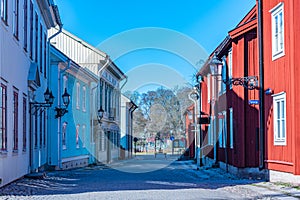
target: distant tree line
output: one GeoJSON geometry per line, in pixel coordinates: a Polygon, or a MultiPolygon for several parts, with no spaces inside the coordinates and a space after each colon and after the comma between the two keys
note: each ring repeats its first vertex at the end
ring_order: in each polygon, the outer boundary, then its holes
{"type": "Polygon", "coordinates": [[[145,93],[140,93],[136,91],[128,91],[123,94],[128,97],[138,105],[138,109],[134,111],[133,127],[134,137],[148,139],[146,138],[154,137],[158,135],[162,138],[170,137],[171,135],[176,138],[180,138],[184,135],[185,127],[184,122],[185,124],[184,113],[186,110],[192,103],[188,97],[189,92],[190,94],[191,88],[189,87],[177,87],[173,89],[169,89],[161,87],[153,91],[148,91],[145,93]]]}

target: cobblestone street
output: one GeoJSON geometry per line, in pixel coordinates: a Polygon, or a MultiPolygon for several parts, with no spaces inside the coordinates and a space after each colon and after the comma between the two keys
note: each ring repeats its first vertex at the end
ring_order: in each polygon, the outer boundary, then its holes
{"type": "Polygon", "coordinates": [[[176,161],[176,157],[160,158],[155,158],[152,156],[138,156],[134,159],[114,163],[108,166],[96,166],[73,170],[66,171],[48,172],[44,179],[31,179],[25,178],[17,181],[0,189],[0,200],[13,199],[18,199],[22,200],[31,199],[40,199],[44,200],[49,199],[293,199],[291,197],[279,192],[268,190],[259,181],[243,179],[238,179],[230,175],[224,173],[218,169],[197,170],[191,161],[176,161]]]}

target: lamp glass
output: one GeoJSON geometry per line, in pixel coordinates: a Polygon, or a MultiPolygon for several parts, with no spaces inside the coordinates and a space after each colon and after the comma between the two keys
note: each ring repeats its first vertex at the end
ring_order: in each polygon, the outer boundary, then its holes
{"type": "Polygon", "coordinates": [[[223,64],[217,57],[215,53],[214,55],[209,64],[210,64],[210,67],[211,73],[214,77],[215,76],[219,75],[220,70],[221,71],[223,64]]]}
{"type": "Polygon", "coordinates": [[[48,88],[47,88],[44,94],[44,96],[46,103],[48,103],[50,99],[50,93],[48,88]]]}
{"type": "Polygon", "coordinates": [[[69,105],[70,101],[70,96],[67,92],[67,90],[65,87],[65,91],[63,95],[62,96],[64,105],[67,107],[69,105]]]}
{"type": "Polygon", "coordinates": [[[103,117],[104,111],[102,107],[102,105],[98,111],[98,117],[100,121],[103,117]]]}

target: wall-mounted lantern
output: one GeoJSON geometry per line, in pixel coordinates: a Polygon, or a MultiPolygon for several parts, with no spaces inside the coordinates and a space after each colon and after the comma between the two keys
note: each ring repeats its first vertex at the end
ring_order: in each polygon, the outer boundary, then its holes
{"type": "Polygon", "coordinates": [[[97,116],[99,124],[101,125],[101,121],[104,115],[104,111],[101,105],[100,108],[97,112],[97,116]]]}
{"type": "Polygon", "coordinates": [[[61,117],[68,112],[67,108],[70,102],[70,96],[67,92],[67,91],[66,87],[64,93],[62,96],[64,107],[56,107],[55,109],[56,113],[55,118],[57,118],[61,117]]]}

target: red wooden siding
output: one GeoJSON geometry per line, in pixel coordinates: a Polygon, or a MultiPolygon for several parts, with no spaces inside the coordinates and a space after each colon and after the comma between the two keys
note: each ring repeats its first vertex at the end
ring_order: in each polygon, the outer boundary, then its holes
{"type": "Polygon", "coordinates": [[[284,1],[275,0],[271,1],[263,1],[263,30],[264,52],[265,88],[271,88],[275,94],[282,92],[286,92],[286,146],[275,146],[274,144],[273,101],[272,96],[265,96],[265,113],[266,135],[266,166],[268,169],[275,170],[297,174],[300,175],[300,157],[299,152],[300,148],[299,119],[299,91],[298,83],[300,59],[298,53],[300,49],[299,38],[300,40],[300,21],[299,23],[300,15],[300,4],[298,0],[284,1]],[[273,61],[272,60],[272,51],[271,22],[271,15],[269,11],[276,6],[279,2],[284,2],[284,43],[285,55],[273,61]]]}

